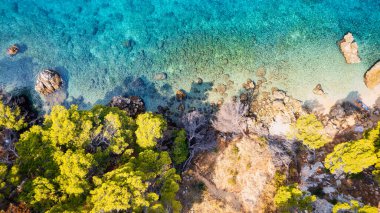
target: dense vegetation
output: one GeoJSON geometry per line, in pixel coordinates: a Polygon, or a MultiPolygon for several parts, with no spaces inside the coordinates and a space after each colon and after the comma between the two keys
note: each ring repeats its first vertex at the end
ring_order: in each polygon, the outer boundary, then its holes
{"type": "MultiPolygon", "coordinates": [[[[117,211],[140,212],[144,211],[153,212],[181,211],[181,203],[175,199],[179,186],[180,177],[172,166],[171,153],[156,148],[157,140],[161,138],[167,125],[162,116],[149,113],[140,114],[135,120],[127,116],[125,112],[116,108],[97,106],[90,110],[79,110],[75,105],[68,109],[61,106],[55,106],[49,115],[45,116],[43,124],[31,126],[21,134],[19,140],[15,143],[16,157],[14,161],[0,163],[0,199],[3,203],[18,202],[25,203],[28,208],[38,212],[106,212],[117,211]]],[[[18,109],[13,110],[4,106],[0,101],[0,128],[4,129],[19,130],[26,127],[18,109]]],[[[179,164],[185,160],[187,156],[185,131],[179,131],[172,149],[175,164],[179,164]]]]}
{"type": "Polygon", "coordinates": [[[312,205],[311,205],[316,199],[316,197],[314,196],[309,195],[299,189],[297,184],[293,184],[293,185],[279,187],[274,198],[274,201],[280,212],[296,212],[311,211],[312,209],[312,205]]]}
{"type": "Polygon", "coordinates": [[[296,123],[291,126],[291,131],[289,135],[290,139],[294,137],[298,140],[303,141],[301,142],[309,148],[314,150],[322,147],[326,144],[330,142],[332,140],[324,133],[324,129],[323,125],[317,118],[314,114],[306,114],[308,115],[304,115],[297,119],[296,123]]]}
{"type": "Polygon", "coordinates": [[[373,129],[368,131],[363,134],[363,138],[359,140],[342,143],[334,147],[334,151],[328,155],[325,160],[325,166],[333,173],[342,172],[352,174],[363,172],[361,171],[374,165],[375,169],[373,173],[379,182],[380,178],[379,177],[380,171],[380,123],[373,129]]]}

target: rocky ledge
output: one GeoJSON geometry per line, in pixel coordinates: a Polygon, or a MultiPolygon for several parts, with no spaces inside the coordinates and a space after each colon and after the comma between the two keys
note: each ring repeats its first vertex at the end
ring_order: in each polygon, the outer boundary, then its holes
{"type": "Polygon", "coordinates": [[[61,88],[63,83],[61,76],[56,72],[51,70],[44,70],[38,74],[37,80],[35,85],[35,89],[38,93],[43,95],[45,96],[51,94],[55,92],[61,88]]]}
{"type": "Polygon", "coordinates": [[[143,101],[140,97],[136,96],[126,97],[119,96],[114,96],[109,104],[109,106],[113,107],[117,107],[122,110],[126,112],[128,116],[132,117],[136,117],[137,115],[145,112],[145,106],[143,101]]]}

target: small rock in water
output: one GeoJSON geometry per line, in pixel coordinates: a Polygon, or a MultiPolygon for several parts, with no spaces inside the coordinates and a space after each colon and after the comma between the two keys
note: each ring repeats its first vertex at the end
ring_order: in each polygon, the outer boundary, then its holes
{"type": "Polygon", "coordinates": [[[368,88],[372,89],[380,83],[380,61],[379,61],[374,65],[365,73],[364,80],[365,83],[368,88]]]}
{"type": "Polygon", "coordinates": [[[13,56],[17,54],[19,50],[18,46],[15,44],[13,45],[8,48],[7,49],[7,53],[9,56],[13,56]]]}
{"type": "Polygon", "coordinates": [[[186,93],[182,90],[177,90],[176,93],[176,99],[180,101],[184,100],[186,97],[186,93]]]}
{"type": "Polygon", "coordinates": [[[158,73],[154,76],[154,80],[163,80],[167,79],[167,74],[163,72],[159,73],[158,73]]]}
{"type": "Polygon", "coordinates": [[[44,70],[38,74],[37,80],[35,86],[35,90],[39,93],[46,96],[47,95],[51,94],[58,90],[62,87],[62,80],[60,76],[57,72],[50,70],[44,70]]]}
{"type": "Polygon", "coordinates": [[[202,84],[203,83],[203,79],[201,78],[197,78],[195,81],[196,84],[202,84]]]}
{"type": "Polygon", "coordinates": [[[179,112],[180,111],[184,111],[185,109],[185,108],[184,104],[181,103],[178,107],[179,112]]]}
{"type": "Polygon", "coordinates": [[[317,95],[324,95],[325,93],[323,89],[322,88],[321,84],[317,84],[313,90],[313,93],[317,95]]]}
{"type": "Polygon", "coordinates": [[[124,43],[124,47],[125,47],[129,49],[133,48],[133,47],[136,43],[134,40],[130,39],[126,40],[124,43]]]}
{"type": "Polygon", "coordinates": [[[266,71],[264,67],[262,67],[258,68],[258,70],[256,72],[256,76],[259,77],[265,77],[266,73],[266,71]]]}
{"type": "Polygon", "coordinates": [[[247,79],[246,83],[243,83],[243,88],[247,90],[254,89],[255,88],[255,84],[251,79],[247,79]]]}
{"type": "Polygon", "coordinates": [[[348,32],[340,42],[339,40],[339,46],[342,53],[346,61],[346,63],[350,64],[355,63],[360,63],[361,61],[361,60],[358,55],[358,45],[354,40],[352,33],[348,32]]]}

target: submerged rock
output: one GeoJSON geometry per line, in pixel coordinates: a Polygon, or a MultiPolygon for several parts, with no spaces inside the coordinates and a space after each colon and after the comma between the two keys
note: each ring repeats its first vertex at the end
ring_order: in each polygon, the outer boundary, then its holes
{"type": "Polygon", "coordinates": [[[364,78],[364,82],[368,88],[372,89],[380,83],[380,61],[379,61],[369,69],[365,74],[364,78]]]}
{"type": "Polygon", "coordinates": [[[321,84],[317,84],[313,90],[313,93],[317,95],[324,95],[325,93],[323,89],[322,88],[321,84]]]}
{"type": "Polygon", "coordinates": [[[177,90],[176,93],[176,99],[180,101],[184,100],[186,97],[186,93],[182,90],[177,90]]]}
{"type": "Polygon", "coordinates": [[[203,79],[198,77],[195,81],[196,84],[202,84],[203,83],[203,79]]]}
{"type": "Polygon", "coordinates": [[[358,55],[358,45],[355,41],[354,43],[354,38],[352,34],[351,33],[347,33],[341,41],[339,41],[339,46],[342,53],[345,59],[348,64],[356,63],[360,63],[361,61],[361,60],[358,55]]]}
{"type": "Polygon", "coordinates": [[[44,70],[38,74],[37,80],[35,86],[35,90],[39,93],[46,96],[55,92],[61,88],[63,82],[61,77],[57,72],[50,70],[44,70]]]}
{"type": "Polygon", "coordinates": [[[128,116],[132,117],[136,117],[137,115],[145,112],[145,105],[143,101],[140,97],[136,96],[126,97],[119,96],[114,96],[109,104],[109,106],[114,107],[116,107],[126,112],[128,116]]]}
{"type": "Polygon", "coordinates": [[[154,80],[163,80],[167,79],[167,74],[163,72],[159,73],[158,73],[154,76],[154,80]]]}
{"type": "Polygon", "coordinates": [[[13,56],[17,54],[19,50],[18,46],[14,44],[15,45],[13,45],[8,48],[7,49],[7,54],[11,56],[13,56]]]}

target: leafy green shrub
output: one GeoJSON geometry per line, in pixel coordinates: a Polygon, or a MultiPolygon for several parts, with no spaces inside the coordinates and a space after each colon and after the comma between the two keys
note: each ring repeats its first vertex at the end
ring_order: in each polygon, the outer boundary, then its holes
{"type": "Polygon", "coordinates": [[[351,200],[350,203],[337,203],[333,208],[333,213],[341,213],[345,212],[360,213],[378,213],[378,209],[375,207],[367,206],[369,205],[360,206],[359,202],[355,200],[351,200]]]}
{"type": "MultiPolygon", "coordinates": [[[[166,122],[162,117],[148,113],[144,114],[136,121],[126,115],[126,113],[116,108],[97,106],[90,110],[79,110],[75,105],[68,109],[61,106],[54,106],[50,114],[46,116],[42,126],[33,126],[21,135],[16,147],[19,157],[11,168],[0,165],[0,189],[4,185],[2,176],[6,175],[6,184],[15,188],[25,181],[22,193],[15,199],[26,203],[34,212],[113,212],[117,211],[132,212],[165,212],[165,209],[171,209],[175,212],[181,212],[181,205],[175,198],[179,185],[180,177],[172,167],[172,163],[169,153],[156,150],[151,146],[157,138],[161,137],[166,126],[166,122]]],[[[9,197],[10,191],[0,196],[9,197]]]]}
{"type": "Polygon", "coordinates": [[[376,127],[371,130],[367,131],[363,134],[363,138],[356,141],[352,141],[339,144],[334,147],[334,151],[328,155],[325,160],[325,165],[330,171],[334,173],[340,170],[344,172],[352,174],[356,174],[361,172],[365,169],[369,167],[374,165],[375,169],[373,173],[378,181],[380,181],[380,128],[380,123],[378,123],[376,127]]]}
{"type": "Polygon", "coordinates": [[[355,141],[342,143],[335,146],[333,152],[327,155],[325,162],[325,166],[333,173],[337,172],[337,171],[341,170],[346,173],[353,173],[353,174],[361,172],[366,168],[370,166],[375,164],[378,160],[375,153],[375,148],[371,142],[365,139],[355,141]]]}
{"type": "Polygon", "coordinates": [[[173,156],[173,160],[176,165],[178,165],[182,163],[187,159],[189,154],[187,141],[186,140],[186,133],[184,129],[183,129],[179,131],[178,131],[174,140],[172,151],[173,156]]]}
{"type": "Polygon", "coordinates": [[[140,147],[145,148],[150,148],[155,146],[156,144],[156,139],[158,139],[162,137],[163,136],[163,132],[166,128],[166,122],[162,116],[160,115],[155,115],[152,113],[147,112],[149,113],[139,114],[136,120],[136,123],[138,127],[136,131],[137,143],[140,147]]]}
{"type": "Polygon", "coordinates": [[[1,100],[0,102],[0,128],[2,127],[4,128],[18,131],[26,127],[26,124],[19,108],[17,106],[15,109],[11,109],[10,107],[5,105],[1,100]]]}
{"type": "Polygon", "coordinates": [[[330,138],[324,133],[324,129],[323,125],[317,118],[314,114],[306,114],[308,115],[304,115],[297,119],[296,123],[291,126],[291,131],[288,136],[288,137],[292,138],[294,137],[297,139],[302,141],[304,145],[311,149],[317,149],[323,147],[323,146],[331,141],[331,138],[330,138]]]}
{"type": "Polygon", "coordinates": [[[312,206],[311,204],[316,200],[316,196],[310,196],[303,192],[299,189],[297,184],[293,184],[295,185],[283,186],[279,187],[274,198],[274,201],[280,212],[295,212],[306,211],[304,210],[310,211],[312,210],[312,206]]]}

